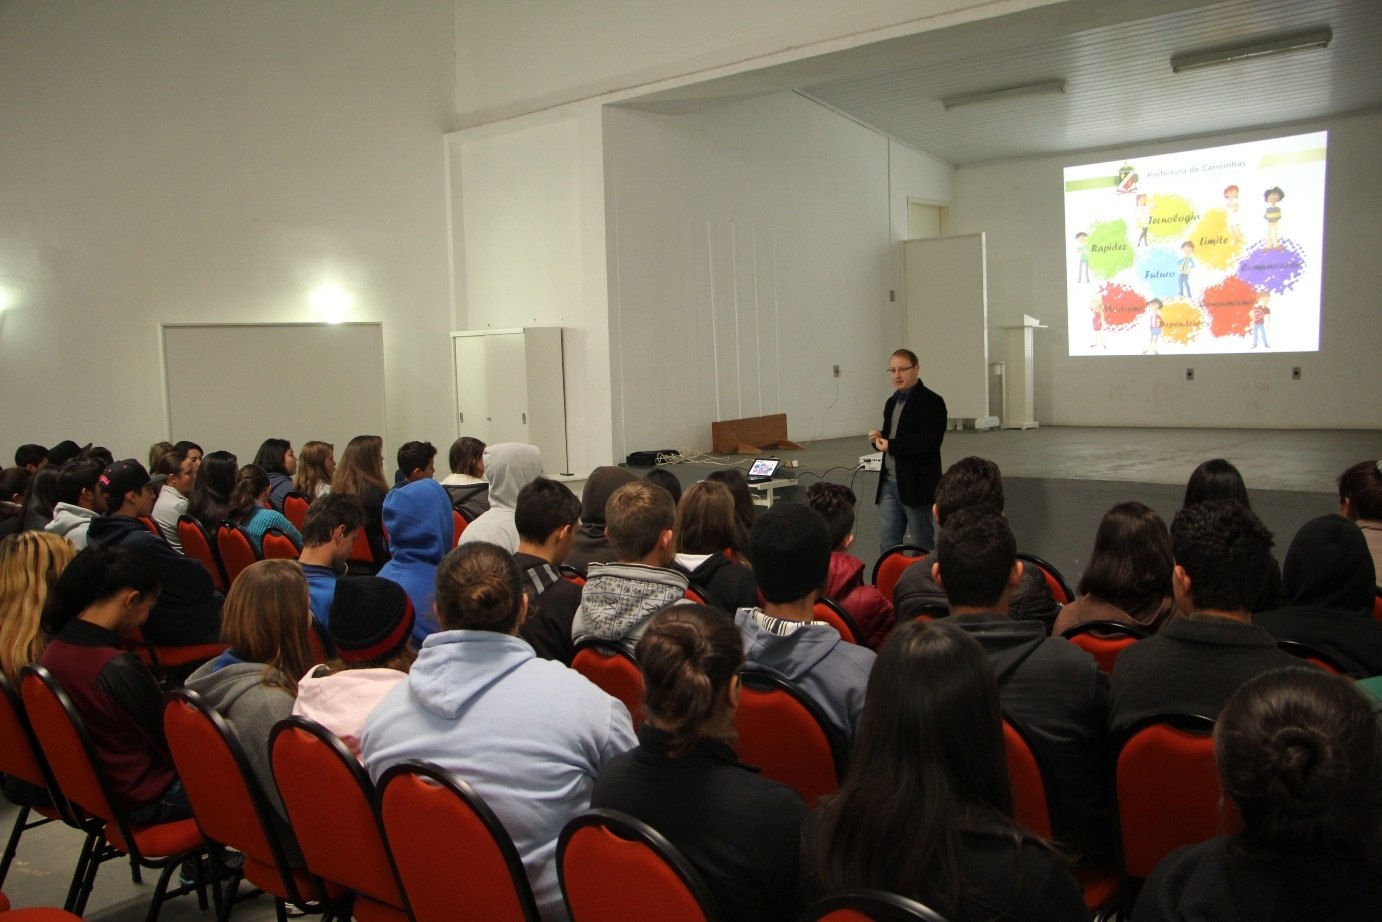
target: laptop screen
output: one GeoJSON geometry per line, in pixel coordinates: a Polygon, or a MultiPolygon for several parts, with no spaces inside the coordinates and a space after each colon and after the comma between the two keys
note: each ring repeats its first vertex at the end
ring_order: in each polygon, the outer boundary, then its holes
{"type": "Polygon", "coordinates": [[[771,480],[775,475],[781,463],[780,459],[766,458],[755,459],[746,477],[750,483],[771,480]]]}

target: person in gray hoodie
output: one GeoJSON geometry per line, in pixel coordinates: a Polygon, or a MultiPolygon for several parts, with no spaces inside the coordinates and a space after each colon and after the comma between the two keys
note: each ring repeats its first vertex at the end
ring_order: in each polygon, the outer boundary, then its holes
{"type": "Polygon", "coordinates": [[[637,745],[626,706],[559,662],[537,658],[530,644],[515,636],[528,611],[520,572],[511,555],[495,544],[469,542],[447,555],[437,570],[436,611],[442,630],[426,639],[406,680],[394,686],[368,716],[360,744],[364,765],[375,783],[390,766],[408,760],[428,760],[466,780],[501,820],[523,863],[543,920],[567,918],[556,871],[556,843],[563,825],[588,807],[596,776],[615,756],[637,745]]]}
{"type": "Polygon", "coordinates": [[[484,475],[489,484],[489,509],[470,522],[462,535],[460,543],[487,542],[503,547],[511,554],[518,550],[519,537],[514,520],[518,494],[522,488],[542,473],[542,460],[538,447],[523,443],[498,443],[486,447],[483,454],[484,475]]]}
{"type": "Polygon", "coordinates": [[[67,462],[58,471],[58,502],[55,507],[53,519],[45,527],[46,531],[67,538],[79,551],[87,547],[87,533],[92,521],[100,516],[105,510],[104,498],[97,485],[102,471],[100,463],[90,459],[77,458],[67,462]]]}

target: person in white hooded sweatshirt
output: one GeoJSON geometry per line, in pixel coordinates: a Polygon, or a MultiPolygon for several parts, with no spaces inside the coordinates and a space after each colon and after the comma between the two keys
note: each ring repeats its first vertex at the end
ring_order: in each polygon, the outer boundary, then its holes
{"type": "Polygon", "coordinates": [[[519,538],[514,518],[519,491],[542,473],[542,460],[538,447],[523,443],[498,443],[486,447],[483,453],[484,475],[489,484],[489,509],[469,523],[459,543],[488,542],[498,545],[512,554],[518,550],[519,538]]]}

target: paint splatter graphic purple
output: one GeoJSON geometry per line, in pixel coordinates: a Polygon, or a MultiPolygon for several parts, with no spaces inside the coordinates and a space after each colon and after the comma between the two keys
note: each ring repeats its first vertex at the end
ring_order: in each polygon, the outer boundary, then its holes
{"type": "Polygon", "coordinates": [[[1290,239],[1283,239],[1279,248],[1269,247],[1265,241],[1258,241],[1239,263],[1236,275],[1253,287],[1279,294],[1295,287],[1303,275],[1307,262],[1303,248],[1290,239]]]}

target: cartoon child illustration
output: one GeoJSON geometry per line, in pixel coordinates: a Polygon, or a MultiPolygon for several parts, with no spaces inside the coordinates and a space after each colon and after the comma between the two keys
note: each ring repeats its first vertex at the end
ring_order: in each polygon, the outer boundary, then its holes
{"type": "Polygon", "coordinates": [[[1094,335],[1094,341],[1091,348],[1106,348],[1103,333],[1105,318],[1105,307],[1101,295],[1095,295],[1091,301],[1092,327],[1094,335]]]}
{"type": "Polygon", "coordinates": [[[1162,319],[1161,310],[1163,306],[1161,300],[1153,298],[1145,304],[1145,312],[1148,318],[1149,336],[1149,343],[1143,354],[1158,354],[1158,349],[1162,328],[1162,319]]]}
{"type": "Polygon", "coordinates": [[[1239,197],[1239,187],[1235,184],[1231,184],[1224,189],[1225,208],[1227,215],[1227,227],[1235,237],[1242,237],[1239,197]]]}
{"type": "Polygon", "coordinates": [[[1148,195],[1139,193],[1136,198],[1136,203],[1134,212],[1136,224],[1140,232],[1136,246],[1146,246],[1150,222],[1150,212],[1148,204],[1148,195]]]}
{"type": "Polygon", "coordinates": [[[1079,264],[1077,270],[1077,281],[1090,282],[1089,269],[1089,256],[1088,237],[1087,233],[1081,232],[1075,235],[1076,249],[1079,259],[1079,264]]]}
{"type": "Polygon", "coordinates": [[[1250,312],[1252,339],[1251,349],[1256,349],[1260,338],[1263,349],[1269,349],[1266,330],[1271,312],[1269,305],[1270,295],[1268,291],[1259,289],[1255,304],[1250,312]]]}
{"type": "Polygon", "coordinates": [[[1279,223],[1281,216],[1281,209],[1278,205],[1284,197],[1284,191],[1278,186],[1274,186],[1264,192],[1264,199],[1268,204],[1264,214],[1267,224],[1267,247],[1281,250],[1279,223]]]}
{"type": "Polygon", "coordinates": [[[1189,276],[1190,272],[1196,265],[1193,255],[1194,251],[1194,243],[1187,241],[1180,246],[1182,257],[1179,266],[1179,294],[1183,295],[1188,299],[1193,297],[1190,289],[1189,276]]]}

